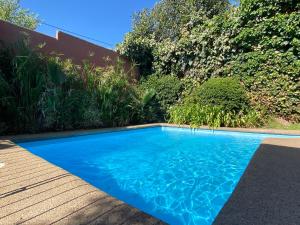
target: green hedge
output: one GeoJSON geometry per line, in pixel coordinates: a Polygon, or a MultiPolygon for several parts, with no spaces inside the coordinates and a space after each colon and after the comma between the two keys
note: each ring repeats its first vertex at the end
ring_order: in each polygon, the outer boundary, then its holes
{"type": "Polygon", "coordinates": [[[228,112],[238,112],[249,107],[248,103],[249,103],[245,88],[240,84],[239,80],[229,77],[224,78],[212,78],[205,82],[193,92],[191,99],[196,103],[207,106],[213,106],[220,107],[224,110],[228,112]]]}
{"type": "Polygon", "coordinates": [[[155,94],[154,99],[155,102],[156,100],[157,112],[161,114],[162,117],[165,117],[170,106],[176,104],[178,100],[181,95],[182,88],[182,84],[179,78],[176,77],[171,75],[159,76],[155,74],[147,77],[147,79],[143,80],[140,84],[140,88],[144,91],[149,90],[153,90],[155,94]]]}
{"type": "Polygon", "coordinates": [[[226,66],[225,73],[231,76],[235,76],[242,80],[246,88],[250,94],[252,104],[265,107],[269,114],[278,116],[293,121],[300,121],[300,60],[291,52],[282,53],[277,51],[269,50],[270,51],[262,52],[258,51],[241,54],[236,59],[226,66]]]}
{"type": "Polygon", "coordinates": [[[222,109],[222,107],[216,106],[209,106],[211,105],[204,106],[198,103],[193,103],[189,102],[187,103],[179,104],[174,106],[170,108],[169,112],[170,116],[169,122],[171,123],[189,125],[193,127],[208,126],[212,128],[216,128],[221,126],[230,127],[258,127],[264,124],[263,115],[259,112],[254,110],[242,111],[238,113],[232,112],[227,112],[222,109]]]}

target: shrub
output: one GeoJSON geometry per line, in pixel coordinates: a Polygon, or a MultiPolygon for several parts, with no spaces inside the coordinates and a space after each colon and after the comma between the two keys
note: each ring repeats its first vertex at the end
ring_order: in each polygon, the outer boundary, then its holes
{"type": "Polygon", "coordinates": [[[169,113],[170,117],[169,122],[179,124],[185,124],[190,125],[193,127],[198,127],[206,125],[212,128],[216,128],[221,126],[230,127],[255,127],[263,125],[264,123],[263,115],[259,112],[254,110],[242,111],[238,113],[228,112],[224,111],[221,106],[204,106],[200,104],[194,103],[182,103],[174,106],[170,108],[169,113]]]}
{"type": "Polygon", "coordinates": [[[142,81],[140,85],[140,89],[143,91],[152,90],[155,92],[154,101],[157,101],[156,107],[158,107],[157,109],[157,113],[161,114],[161,116],[162,120],[166,115],[169,108],[169,107],[177,102],[181,94],[182,86],[180,79],[176,77],[171,75],[160,76],[153,74],[155,75],[150,75],[147,79],[142,81]]]}
{"type": "Polygon", "coordinates": [[[215,106],[220,107],[224,110],[228,112],[238,112],[244,109],[248,106],[248,99],[244,87],[240,84],[238,80],[233,78],[228,77],[226,78],[212,78],[204,83],[193,92],[191,98],[195,103],[199,103],[202,105],[215,106]]]}
{"type": "Polygon", "coordinates": [[[47,77],[47,72],[44,59],[41,56],[27,48],[24,42],[20,42],[10,47],[2,47],[0,55],[0,86],[4,87],[0,94],[0,123],[5,123],[7,128],[15,132],[19,130],[25,130],[28,132],[34,132],[39,128],[39,124],[36,122],[39,118],[39,112],[37,106],[40,97],[46,87],[47,77]]]}
{"type": "Polygon", "coordinates": [[[54,87],[54,89],[48,89],[42,106],[46,127],[50,127],[58,129],[68,129],[106,126],[104,127],[117,126],[122,126],[127,125],[136,120],[135,116],[139,113],[139,102],[135,88],[128,80],[127,76],[119,66],[102,69],[95,67],[86,62],[80,70],[70,67],[67,73],[66,80],[61,87],[54,87]]]}
{"type": "Polygon", "coordinates": [[[64,61],[57,57],[45,58],[48,74],[52,78],[48,80],[46,88],[40,98],[38,106],[40,114],[40,130],[60,130],[82,128],[85,123],[83,115],[84,115],[86,110],[90,108],[88,104],[90,101],[92,96],[85,84],[85,79],[83,78],[84,70],[72,64],[72,62],[68,60],[64,61]]]}
{"type": "Polygon", "coordinates": [[[159,104],[155,96],[156,93],[154,89],[149,89],[145,90],[139,90],[140,101],[141,107],[140,105],[140,110],[138,118],[138,122],[141,123],[149,123],[158,122],[162,120],[162,114],[160,109],[159,104]]]}
{"type": "Polygon", "coordinates": [[[243,54],[236,58],[236,60],[227,65],[226,74],[240,78],[243,82],[247,90],[250,94],[251,102],[256,105],[264,105],[268,110],[269,114],[285,118],[285,119],[295,121],[300,121],[300,66],[300,60],[290,52],[282,53],[270,50],[265,52],[251,52],[243,54]]]}
{"type": "Polygon", "coordinates": [[[87,62],[80,66],[76,66],[69,60],[64,61],[57,57],[45,57],[29,49],[23,42],[15,46],[0,49],[0,133],[37,132],[47,130],[60,130],[106,126],[124,126],[138,121],[141,111],[142,113],[140,100],[135,86],[128,81],[127,76],[122,69],[121,63],[113,67],[102,69],[95,67],[87,62]]]}
{"type": "Polygon", "coordinates": [[[169,109],[170,118],[169,122],[179,124],[188,124],[194,127],[205,125],[207,125],[211,127],[217,127],[221,126],[221,118],[222,110],[220,107],[214,106],[203,106],[199,104],[190,103],[188,104],[180,104],[173,107],[169,109]]]}
{"type": "Polygon", "coordinates": [[[111,68],[104,71],[100,79],[100,82],[98,86],[98,99],[101,113],[101,117],[103,121],[105,126],[122,126],[127,125],[131,123],[135,120],[138,113],[139,107],[139,101],[137,93],[135,87],[129,83],[127,76],[124,71],[117,68],[111,68]]]}
{"type": "Polygon", "coordinates": [[[247,96],[244,87],[240,84],[238,80],[230,77],[225,78],[212,78],[200,86],[194,88],[190,94],[185,97],[181,103],[170,108],[169,113],[169,123],[186,124],[196,127],[207,125],[213,128],[222,126],[231,127],[252,127],[261,126],[264,122],[264,115],[262,111],[250,109],[247,96]]]}

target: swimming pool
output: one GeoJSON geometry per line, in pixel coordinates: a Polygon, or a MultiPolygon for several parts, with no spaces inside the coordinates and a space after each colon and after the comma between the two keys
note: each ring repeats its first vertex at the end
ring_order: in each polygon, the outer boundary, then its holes
{"type": "Polygon", "coordinates": [[[62,138],[17,143],[33,153],[67,170],[113,196],[154,216],[170,224],[211,224],[216,216],[231,194],[255,151],[263,139],[267,137],[287,137],[285,136],[264,134],[201,130],[194,130],[183,128],[158,127],[68,137],[62,138]]]}

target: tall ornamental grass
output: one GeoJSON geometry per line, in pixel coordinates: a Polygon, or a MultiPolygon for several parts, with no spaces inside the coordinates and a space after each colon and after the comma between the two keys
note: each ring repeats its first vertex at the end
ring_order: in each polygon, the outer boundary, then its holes
{"type": "Polygon", "coordinates": [[[0,51],[0,133],[12,133],[37,132],[51,130],[59,130],[100,127],[123,126],[139,122],[143,116],[141,97],[136,89],[136,86],[129,81],[129,76],[124,72],[120,61],[116,66],[103,69],[94,66],[87,62],[80,66],[75,65],[69,60],[62,60],[57,57],[46,57],[28,48],[25,42],[20,43],[7,47],[2,47],[0,51]]]}

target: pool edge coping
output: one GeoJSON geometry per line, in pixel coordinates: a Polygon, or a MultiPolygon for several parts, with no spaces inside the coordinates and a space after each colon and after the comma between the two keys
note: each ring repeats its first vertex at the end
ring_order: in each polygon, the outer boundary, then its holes
{"type": "Polygon", "coordinates": [[[296,136],[300,135],[300,130],[286,130],[276,129],[254,128],[235,128],[223,127],[212,129],[206,126],[202,126],[197,128],[194,128],[188,125],[183,125],[164,123],[151,123],[149,124],[135,125],[129,126],[109,128],[85,129],[74,130],[68,131],[57,131],[41,133],[33,134],[26,134],[10,135],[0,136],[0,140],[9,140],[15,142],[29,141],[32,140],[45,139],[60,138],[73,136],[84,135],[89,135],[93,134],[102,133],[122,131],[126,131],[130,130],[147,128],[158,127],[169,127],[186,128],[202,130],[207,130],[226,131],[248,133],[274,134],[283,135],[287,135],[296,136]]]}

